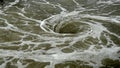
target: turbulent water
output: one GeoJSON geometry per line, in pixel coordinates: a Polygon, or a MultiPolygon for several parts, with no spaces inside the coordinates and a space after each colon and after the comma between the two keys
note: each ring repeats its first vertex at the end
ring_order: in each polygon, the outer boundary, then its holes
{"type": "Polygon", "coordinates": [[[4,5],[0,5],[0,68],[120,68],[120,0],[5,0],[5,4],[4,5]]]}

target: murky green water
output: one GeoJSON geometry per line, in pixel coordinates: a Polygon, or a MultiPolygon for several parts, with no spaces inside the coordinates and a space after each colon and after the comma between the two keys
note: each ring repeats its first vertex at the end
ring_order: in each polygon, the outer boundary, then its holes
{"type": "Polygon", "coordinates": [[[120,0],[5,0],[5,4],[4,5],[0,5],[0,68],[120,68],[120,0]]]}

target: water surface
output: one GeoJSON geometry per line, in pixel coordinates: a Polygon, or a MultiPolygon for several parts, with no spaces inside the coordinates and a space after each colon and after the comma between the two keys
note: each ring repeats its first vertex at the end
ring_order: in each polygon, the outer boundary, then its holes
{"type": "Polygon", "coordinates": [[[5,0],[5,4],[4,5],[0,5],[0,68],[119,68],[120,66],[120,0],[5,0]]]}

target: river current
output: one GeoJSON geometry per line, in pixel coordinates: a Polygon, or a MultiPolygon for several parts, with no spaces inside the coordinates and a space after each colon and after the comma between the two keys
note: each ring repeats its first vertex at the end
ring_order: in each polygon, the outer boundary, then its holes
{"type": "Polygon", "coordinates": [[[4,5],[0,5],[0,68],[120,68],[120,0],[5,0],[5,4],[4,5]]]}

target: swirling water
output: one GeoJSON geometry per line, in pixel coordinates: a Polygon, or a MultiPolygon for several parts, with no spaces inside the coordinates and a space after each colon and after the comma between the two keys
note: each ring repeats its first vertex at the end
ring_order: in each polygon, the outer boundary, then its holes
{"type": "Polygon", "coordinates": [[[0,6],[0,68],[120,68],[120,0],[5,0],[5,4],[2,6],[0,6]]]}

